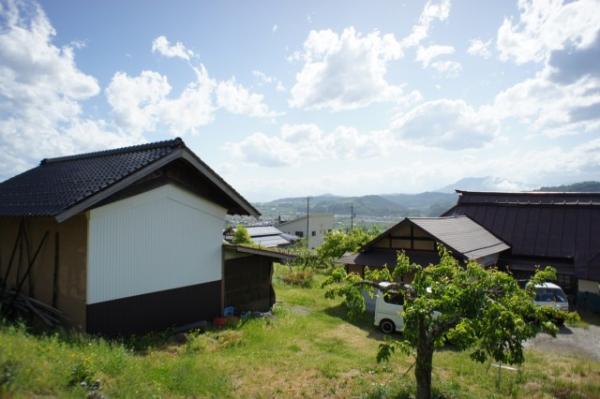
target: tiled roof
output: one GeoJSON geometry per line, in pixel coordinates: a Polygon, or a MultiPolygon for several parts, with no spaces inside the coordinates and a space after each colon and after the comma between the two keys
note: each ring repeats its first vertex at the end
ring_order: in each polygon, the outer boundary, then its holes
{"type": "Polygon", "coordinates": [[[412,222],[430,234],[441,242],[457,251],[469,259],[477,259],[509,249],[507,245],[483,227],[466,216],[459,216],[455,217],[438,217],[416,218],[407,218],[412,222]]]}
{"type": "MultiPolygon", "coordinates": [[[[0,216],[56,216],[120,182],[180,149],[190,152],[180,138],[176,139],[110,150],[42,160],[40,165],[21,174],[0,183],[0,216]]],[[[203,167],[217,180],[235,195],[237,201],[242,201],[249,206],[247,202],[202,162],[203,167]]]]}
{"type": "Polygon", "coordinates": [[[575,274],[581,278],[586,278],[600,280],[600,193],[482,193],[461,191],[457,205],[448,211],[447,215],[467,215],[510,245],[512,256],[537,257],[539,260],[557,258],[573,260],[575,274]]]}
{"type": "Polygon", "coordinates": [[[437,241],[443,244],[451,250],[467,259],[479,259],[489,255],[497,254],[511,247],[488,231],[483,227],[466,216],[448,216],[446,217],[413,217],[405,218],[381,234],[363,247],[363,252],[371,250],[375,243],[389,236],[393,230],[406,223],[411,223],[417,226],[426,232],[437,241]]]}

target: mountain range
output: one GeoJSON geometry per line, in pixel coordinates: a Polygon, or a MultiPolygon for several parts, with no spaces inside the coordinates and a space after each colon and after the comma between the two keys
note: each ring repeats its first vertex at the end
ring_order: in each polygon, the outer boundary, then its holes
{"type": "MultiPolygon", "coordinates": [[[[455,204],[457,200],[455,189],[459,189],[471,191],[495,191],[512,192],[523,191],[600,192],[600,182],[583,182],[566,185],[538,188],[497,177],[485,176],[487,177],[470,177],[462,179],[450,185],[431,191],[413,194],[386,194],[355,196],[340,196],[327,194],[310,197],[310,211],[316,213],[332,213],[338,215],[350,215],[352,205],[355,215],[379,218],[396,218],[406,216],[438,216],[455,204]]],[[[268,202],[254,204],[265,218],[276,218],[280,216],[289,218],[305,214],[306,210],[306,197],[292,197],[278,199],[268,202]]]]}

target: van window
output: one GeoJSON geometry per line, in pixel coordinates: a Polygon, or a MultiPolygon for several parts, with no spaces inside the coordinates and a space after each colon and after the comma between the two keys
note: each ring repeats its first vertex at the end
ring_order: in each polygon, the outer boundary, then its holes
{"type": "Polygon", "coordinates": [[[563,303],[568,301],[561,290],[549,288],[536,288],[536,292],[535,301],[540,302],[561,302],[563,303]]]}
{"type": "Polygon", "coordinates": [[[403,305],[404,299],[402,294],[400,293],[385,293],[383,298],[386,303],[388,303],[398,305],[403,305]]]}

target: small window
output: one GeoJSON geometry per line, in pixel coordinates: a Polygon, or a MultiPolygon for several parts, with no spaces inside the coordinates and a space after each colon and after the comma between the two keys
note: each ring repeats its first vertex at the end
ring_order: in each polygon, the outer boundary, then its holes
{"type": "Polygon", "coordinates": [[[403,305],[403,295],[400,293],[385,293],[384,296],[384,300],[386,303],[398,305],[403,305]]]}
{"type": "Polygon", "coordinates": [[[296,230],[295,235],[301,238],[305,236],[304,235],[302,231],[297,231],[296,230]]]}
{"type": "Polygon", "coordinates": [[[313,237],[316,236],[316,231],[312,231],[312,235],[313,237]]]}

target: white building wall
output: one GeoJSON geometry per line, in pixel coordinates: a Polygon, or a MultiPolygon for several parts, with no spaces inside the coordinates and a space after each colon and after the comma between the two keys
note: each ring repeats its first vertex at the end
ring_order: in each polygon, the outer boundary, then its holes
{"type": "Polygon", "coordinates": [[[309,216],[309,224],[308,235],[307,232],[307,228],[306,217],[302,217],[286,223],[277,226],[280,230],[288,234],[293,234],[297,235],[298,232],[302,232],[304,238],[308,237],[308,242],[309,248],[313,249],[319,246],[323,241],[327,232],[334,228],[335,219],[333,214],[317,214],[309,216]],[[313,237],[313,231],[315,235],[313,237]]]}
{"type": "Polygon", "coordinates": [[[600,283],[596,281],[594,281],[579,279],[578,282],[578,291],[581,292],[596,294],[596,295],[600,295],[600,283]]]}
{"type": "Polygon", "coordinates": [[[222,234],[226,209],[173,185],[166,185],[147,192],[90,210],[88,249],[87,298],[88,304],[214,281],[221,279],[222,247],[222,234]]]}

